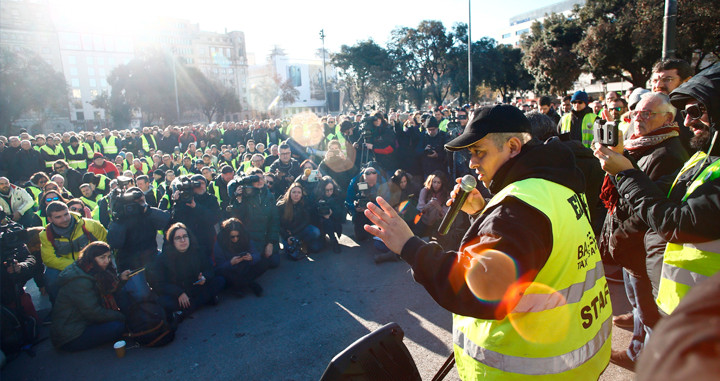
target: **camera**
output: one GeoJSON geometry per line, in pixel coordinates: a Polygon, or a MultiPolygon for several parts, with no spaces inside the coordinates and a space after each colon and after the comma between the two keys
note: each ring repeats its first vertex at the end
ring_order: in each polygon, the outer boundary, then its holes
{"type": "Polygon", "coordinates": [[[317,211],[320,216],[326,216],[330,214],[331,210],[326,200],[319,200],[318,203],[317,207],[317,211]]]}
{"type": "Polygon", "coordinates": [[[194,194],[193,189],[201,186],[201,183],[197,180],[192,180],[187,177],[179,179],[175,185],[176,190],[180,192],[179,193],[178,202],[185,203],[191,203],[194,198],[194,194]]]}
{"type": "Polygon", "coordinates": [[[433,154],[434,152],[435,154],[435,150],[432,148],[425,148],[424,153],[424,154],[428,156],[433,154]]]}
{"type": "Polygon", "coordinates": [[[131,188],[124,192],[119,189],[115,189],[111,198],[112,217],[116,220],[119,220],[135,216],[142,215],[145,211],[147,204],[139,204],[137,201],[143,197],[142,191],[138,188],[131,188]]]}
{"type": "Polygon", "coordinates": [[[596,141],[605,146],[617,146],[619,142],[619,133],[618,126],[617,122],[611,122],[600,119],[595,121],[594,133],[595,141],[596,141]]]}
{"type": "Polygon", "coordinates": [[[15,260],[22,259],[20,255],[22,253],[27,254],[28,250],[26,244],[29,239],[28,231],[20,225],[16,223],[10,223],[10,224],[3,226],[0,235],[0,249],[2,252],[2,264],[4,268],[12,265],[15,260]]]}
{"type": "Polygon", "coordinates": [[[370,200],[367,194],[367,190],[370,188],[366,182],[359,182],[356,184],[358,191],[356,195],[356,199],[354,202],[354,207],[365,207],[370,200]]]}
{"type": "Polygon", "coordinates": [[[294,237],[289,237],[285,246],[284,250],[286,255],[291,259],[297,261],[305,257],[305,254],[302,249],[302,242],[298,239],[294,237]]]}

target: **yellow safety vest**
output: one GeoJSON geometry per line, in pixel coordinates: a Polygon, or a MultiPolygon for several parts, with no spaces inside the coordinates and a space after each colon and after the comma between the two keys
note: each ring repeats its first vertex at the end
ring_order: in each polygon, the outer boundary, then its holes
{"type": "MultiPolygon", "coordinates": [[[[60,155],[64,153],[63,149],[62,149],[61,145],[56,145],[53,149],[46,145],[41,146],[41,150],[45,151],[48,154],[54,156],[60,155]]],[[[45,160],[45,164],[46,168],[51,169],[56,160],[46,161],[45,160]]]]}
{"type": "MultiPolygon", "coordinates": [[[[671,314],[692,287],[714,275],[720,271],[720,239],[706,242],[682,243],[668,243],[664,253],[663,264],[657,299],[658,307],[667,314],[671,314]]],[[[698,187],[707,182],[712,181],[720,177],[720,159],[704,169],[688,187],[682,200],[684,203],[698,187]]],[[[672,186],[677,183],[680,176],[700,163],[708,155],[700,150],[686,162],[672,186]]]]}
{"type": "Polygon", "coordinates": [[[87,198],[83,196],[80,197],[81,200],[87,205],[90,210],[94,210],[97,206],[97,203],[102,196],[101,195],[97,195],[95,199],[95,200],[87,198]]]}
{"type": "MultiPolygon", "coordinates": [[[[82,170],[87,169],[87,160],[83,159],[84,160],[68,160],[68,164],[71,168],[78,169],[82,170]]],[[[68,154],[65,156],[72,155],[82,154],[86,149],[84,145],[80,144],[77,151],[74,150],[71,145],[67,146],[68,154]]],[[[87,156],[87,152],[86,154],[85,156],[87,156]]]]}
{"type": "MultiPolygon", "coordinates": [[[[142,147],[145,152],[149,152],[150,148],[150,144],[148,140],[146,138],[144,134],[142,134],[141,137],[142,147]]],[[[154,144],[154,147],[158,148],[156,140],[154,135],[150,134],[151,139],[154,144]]]]}
{"type": "Polygon", "coordinates": [[[580,196],[564,186],[545,180],[532,178],[512,183],[493,197],[486,209],[511,196],[523,201],[546,215],[551,223],[553,248],[547,261],[532,282],[512,293],[518,299],[515,304],[509,306],[510,312],[501,320],[485,320],[457,315],[453,317],[453,336],[455,357],[459,376],[465,380],[525,380],[593,380],[598,378],[609,362],[611,346],[610,334],[612,330],[610,294],[596,242],[580,196]]]}
{"type": "MultiPolygon", "coordinates": [[[[593,127],[597,115],[591,112],[586,114],[583,118],[581,128],[582,144],[588,148],[592,148],[592,142],[594,138],[593,127]]],[[[571,122],[572,114],[568,113],[561,118],[561,129],[560,133],[569,133],[571,129],[571,122]]]]}
{"type": "Polygon", "coordinates": [[[116,155],[118,152],[117,142],[117,138],[114,136],[110,136],[109,139],[107,137],[103,137],[100,142],[103,148],[103,152],[106,154],[112,155],[116,155]]]}

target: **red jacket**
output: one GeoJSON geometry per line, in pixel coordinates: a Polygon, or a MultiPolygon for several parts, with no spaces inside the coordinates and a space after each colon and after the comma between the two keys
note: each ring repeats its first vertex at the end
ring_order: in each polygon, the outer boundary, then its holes
{"type": "Polygon", "coordinates": [[[90,164],[87,171],[96,174],[101,174],[105,175],[111,179],[117,178],[120,174],[116,166],[111,162],[105,159],[102,166],[97,166],[93,163],[90,164]]]}

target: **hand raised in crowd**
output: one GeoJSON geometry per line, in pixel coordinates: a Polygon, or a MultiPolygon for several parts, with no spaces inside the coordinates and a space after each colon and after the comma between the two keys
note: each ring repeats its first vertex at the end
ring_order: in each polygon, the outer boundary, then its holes
{"type": "Polygon", "coordinates": [[[120,279],[123,281],[127,281],[129,278],[130,273],[131,275],[131,270],[124,270],[120,275],[120,279]]]}
{"type": "Polygon", "coordinates": [[[191,305],[190,302],[189,298],[186,293],[182,293],[178,298],[178,303],[181,308],[186,309],[190,308],[191,305]]]}
{"type": "MultiPolygon", "coordinates": [[[[470,215],[476,214],[482,210],[485,206],[485,200],[477,189],[473,189],[468,195],[461,209],[464,212],[470,215]]],[[[463,178],[456,178],[456,184],[451,192],[450,197],[446,204],[447,206],[451,206],[460,190],[460,184],[463,178]]]]}
{"type": "Polygon", "coordinates": [[[600,161],[602,169],[607,173],[613,176],[622,171],[625,170],[634,168],[630,160],[620,153],[598,143],[595,146],[594,154],[600,161]]]}
{"type": "Polygon", "coordinates": [[[367,232],[381,239],[390,250],[398,255],[407,241],[414,236],[410,228],[405,222],[397,213],[388,202],[378,196],[376,200],[380,206],[374,204],[369,202],[365,211],[365,215],[374,225],[365,225],[364,228],[367,232]]]}
{"type": "Polygon", "coordinates": [[[274,248],[272,243],[268,243],[265,248],[264,252],[264,256],[269,258],[272,254],[273,252],[273,248],[274,248]]]}

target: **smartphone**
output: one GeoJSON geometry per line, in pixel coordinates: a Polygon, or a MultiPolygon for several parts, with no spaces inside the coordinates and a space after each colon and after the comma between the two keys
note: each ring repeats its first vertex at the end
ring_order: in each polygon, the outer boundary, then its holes
{"type": "Polygon", "coordinates": [[[308,177],[308,182],[316,182],[320,180],[319,171],[317,170],[312,170],[309,176],[308,177]]]}
{"type": "Polygon", "coordinates": [[[369,189],[368,184],[365,182],[358,182],[357,185],[358,190],[360,191],[364,191],[369,189]]]}
{"type": "Polygon", "coordinates": [[[619,133],[618,126],[617,122],[610,122],[599,119],[595,121],[594,135],[596,141],[605,146],[617,146],[619,142],[619,133]]]}

